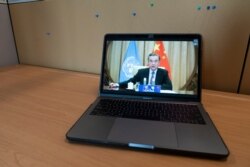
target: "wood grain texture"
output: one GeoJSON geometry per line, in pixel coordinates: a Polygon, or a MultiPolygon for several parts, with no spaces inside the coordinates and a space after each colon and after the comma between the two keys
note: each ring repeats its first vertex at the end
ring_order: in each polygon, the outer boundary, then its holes
{"type": "Polygon", "coordinates": [[[22,65],[0,68],[0,166],[6,167],[13,166],[22,166],[29,167],[38,166],[51,167],[58,166],[62,167],[91,166],[107,167],[114,166],[146,167],[165,166],[188,166],[197,167],[204,166],[208,167],[213,166],[236,166],[245,167],[250,166],[249,156],[250,152],[250,97],[246,95],[241,95],[207,90],[203,90],[203,101],[204,105],[219,131],[225,142],[228,146],[231,153],[227,160],[215,160],[203,159],[165,154],[161,154],[106,147],[101,147],[85,144],[76,144],[70,143],[64,138],[67,131],[81,115],[84,111],[98,95],[99,76],[90,74],[45,68],[41,67],[22,65]]]}

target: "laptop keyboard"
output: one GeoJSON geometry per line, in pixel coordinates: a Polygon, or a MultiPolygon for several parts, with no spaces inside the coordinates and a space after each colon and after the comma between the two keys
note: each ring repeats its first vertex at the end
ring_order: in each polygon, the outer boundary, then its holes
{"type": "Polygon", "coordinates": [[[183,104],[163,103],[152,102],[132,101],[127,100],[101,99],[95,108],[91,113],[91,115],[106,116],[118,117],[125,118],[139,119],[159,121],[174,122],[181,123],[202,124],[206,124],[198,108],[198,106],[194,105],[183,104]]]}

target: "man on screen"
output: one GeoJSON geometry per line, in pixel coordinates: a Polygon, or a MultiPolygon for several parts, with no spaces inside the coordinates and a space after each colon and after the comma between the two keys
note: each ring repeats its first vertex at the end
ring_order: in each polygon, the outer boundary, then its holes
{"type": "Polygon", "coordinates": [[[126,81],[122,82],[118,84],[112,83],[111,82],[110,87],[118,86],[121,88],[126,88],[129,82],[131,82],[135,84],[138,82],[141,84],[156,85],[161,85],[161,89],[168,90],[172,90],[172,85],[171,81],[168,76],[168,71],[167,71],[164,69],[158,68],[160,63],[160,56],[154,53],[150,53],[148,57],[148,64],[149,68],[142,69],[138,70],[138,71],[135,76],[126,81]]]}

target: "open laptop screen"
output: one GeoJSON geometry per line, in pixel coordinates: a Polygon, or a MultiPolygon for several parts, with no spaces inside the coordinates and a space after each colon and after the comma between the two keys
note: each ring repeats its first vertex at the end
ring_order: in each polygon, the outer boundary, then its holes
{"type": "Polygon", "coordinates": [[[143,95],[164,96],[175,96],[177,95],[191,97],[198,97],[200,92],[200,69],[199,65],[200,57],[200,35],[162,35],[164,34],[148,35],[144,34],[138,35],[119,35],[106,35],[104,43],[104,47],[101,86],[101,91],[106,93],[143,95]]]}

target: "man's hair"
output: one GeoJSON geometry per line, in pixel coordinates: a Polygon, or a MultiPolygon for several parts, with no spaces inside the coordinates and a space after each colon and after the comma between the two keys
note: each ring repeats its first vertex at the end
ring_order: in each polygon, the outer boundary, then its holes
{"type": "Polygon", "coordinates": [[[158,54],[154,53],[150,53],[148,56],[148,61],[149,59],[149,57],[154,56],[158,56],[160,62],[160,56],[158,54]]]}

